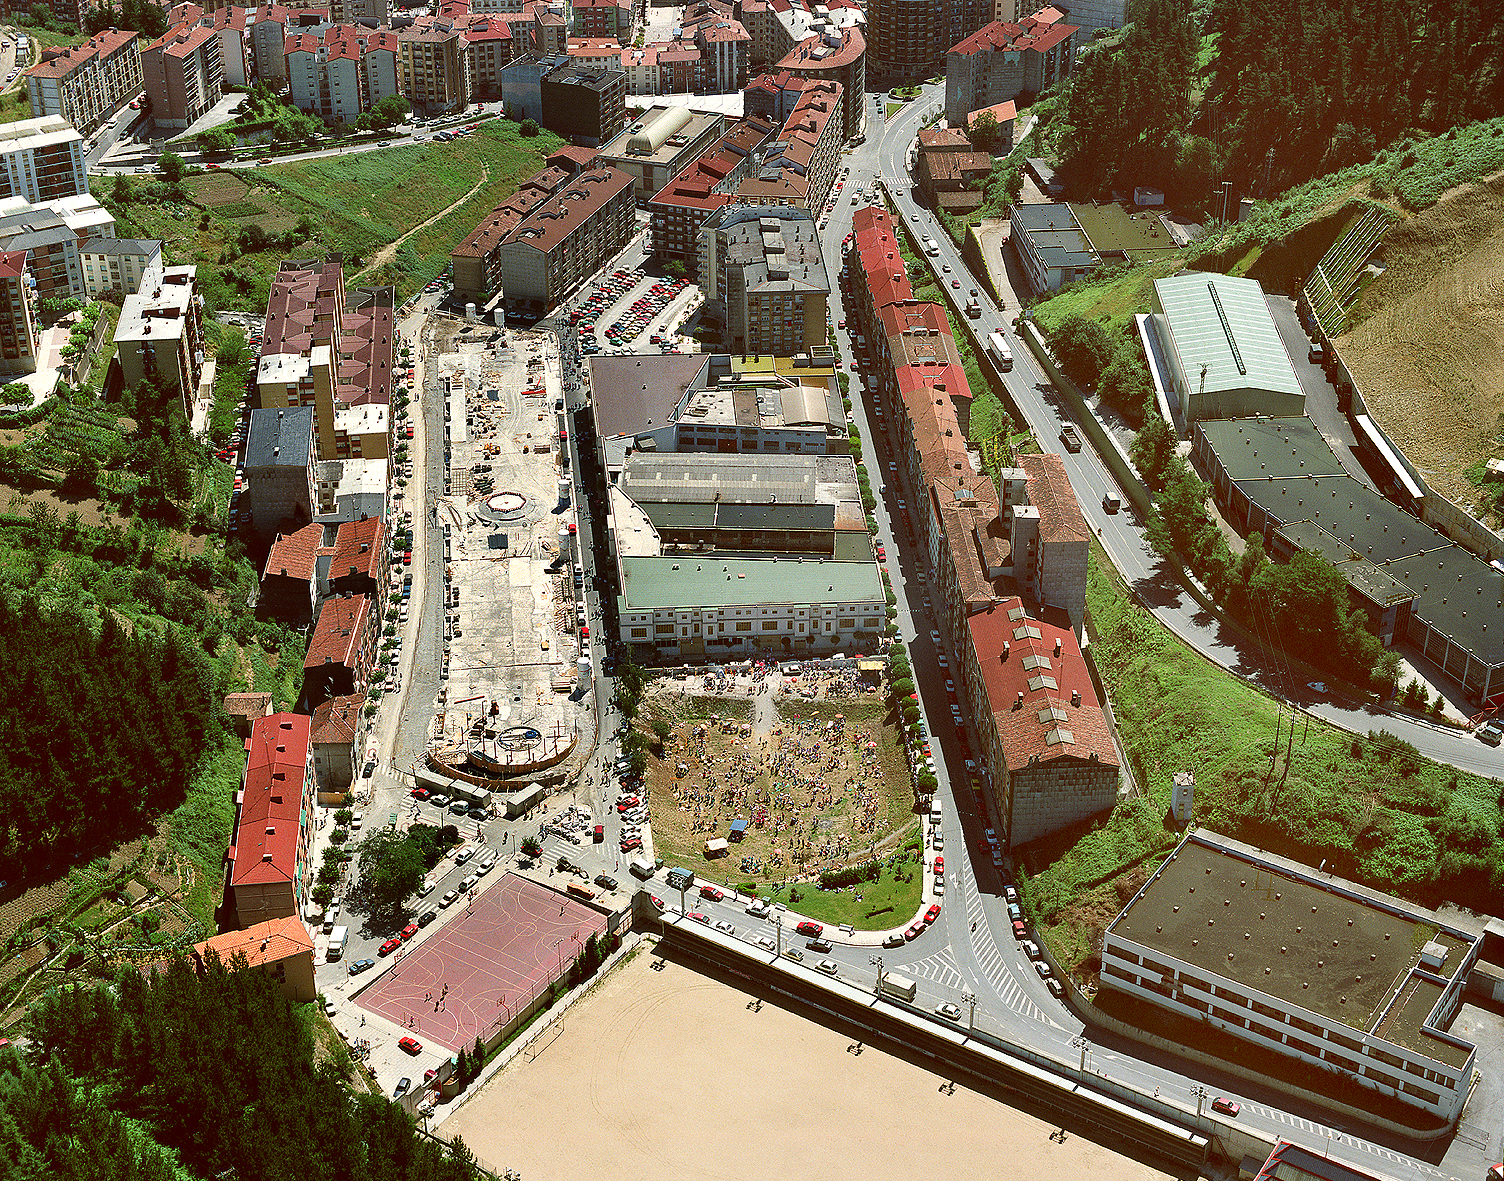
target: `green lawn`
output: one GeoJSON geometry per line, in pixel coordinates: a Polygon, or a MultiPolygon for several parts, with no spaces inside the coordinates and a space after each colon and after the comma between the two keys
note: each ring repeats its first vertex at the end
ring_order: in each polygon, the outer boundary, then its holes
{"type": "MultiPolygon", "coordinates": [[[[758,890],[759,897],[787,903],[791,909],[816,921],[834,926],[848,924],[859,930],[883,930],[906,926],[913,920],[919,908],[923,878],[923,864],[910,852],[892,868],[885,866],[880,880],[837,890],[823,891],[811,884],[801,884],[798,888],[800,896],[797,902],[790,901],[790,888],[758,890]]],[[[785,947],[790,946],[791,934],[785,934],[785,947]]]]}
{"type": "Polygon", "coordinates": [[[1068,315],[1077,314],[1087,319],[1099,321],[1113,334],[1121,332],[1134,314],[1149,312],[1154,280],[1175,273],[1185,265],[1182,256],[1178,255],[1151,263],[1115,269],[1109,274],[1100,278],[1068,284],[1057,294],[1037,304],[1033,310],[1034,317],[1048,333],[1068,315]]]}
{"type": "Polygon", "coordinates": [[[1197,824],[1313,865],[1325,857],[1337,873],[1432,906],[1445,897],[1469,906],[1485,906],[1503,877],[1495,839],[1501,823],[1500,784],[1423,759],[1400,746],[1358,738],[1301,714],[1290,748],[1290,714],[1264,693],[1212,664],[1175,637],[1133,599],[1094,545],[1087,594],[1096,663],[1104,676],[1135,777],[1147,797],[1120,805],[1108,820],[1066,831],[1026,851],[1024,893],[1031,915],[1065,964],[1087,961],[1090,943],[1178,835],[1165,825],[1172,773],[1195,771],[1197,824]],[[1278,758],[1270,775],[1277,717],[1281,726],[1278,758]],[[1284,751],[1292,752],[1286,774],[1284,751]]]}

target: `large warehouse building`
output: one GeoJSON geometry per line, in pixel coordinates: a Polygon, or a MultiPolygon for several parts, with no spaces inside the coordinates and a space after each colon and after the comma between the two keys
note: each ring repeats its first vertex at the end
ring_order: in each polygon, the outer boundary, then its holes
{"type": "Polygon", "coordinates": [[[1171,369],[1172,393],[1186,425],[1202,419],[1225,419],[1256,415],[1296,416],[1304,414],[1304,394],[1257,281],[1212,273],[1188,272],[1154,281],[1152,321],[1171,369]]]}
{"type": "MultiPolygon", "coordinates": [[[[1189,834],[1107,928],[1102,958],[1101,985],[1227,1033],[1239,1041],[1292,1058],[1445,1119],[1456,1121],[1467,1097],[1477,1049],[1447,1031],[1479,953],[1479,939],[1414,906],[1200,829],[1189,834]]],[[[1321,1089],[1320,1072],[1306,1086],[1321,1089]]]]}

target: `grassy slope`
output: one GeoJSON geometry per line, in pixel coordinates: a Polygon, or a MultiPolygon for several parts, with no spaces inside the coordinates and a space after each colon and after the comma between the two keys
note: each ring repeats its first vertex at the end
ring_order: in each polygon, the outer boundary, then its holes
{"type": "MultiPolygon", "coordinates": [[[[1095,658],[1104,675],[1133,770],[1148,798],[1120,805],[1105,823],[1068,831],[1030,851],[1025,896],[1042,932],[1068,964],[1084,959],[1093,929],[1106,924],[1139,881],[1135,875],[1169,847],[1176,835],[1165,826],[1172,773],[1191,769],[1196,774],[1196,824],[1309,862],[1335,857],[1338,872],[1403,895],[1434,902],[1429,885],[1446,847],[1427,818],[1466,818],[1481,833],[1497,834],[1501,820],[1499,784],[1418,759],[1408,774],[1402,758],[1382,761],[1372,744],[1314,720],[1300,719],[1288,773],[1280,789],[1281,755],[1272,780],[1265,781],[1274,746],[1277,706],[1267,695],[1218,668],[1185,645],[1135,603],[1094,545],[1087,600],[1096,633],[1095,658]]],[[[1289,714],[1284,712],[1281,748],[1289,741],[1289,714]]]]}
{"type": "Polygon", "coordinates": [[[96,195],[116,213],[119,234],[161,239],[170,262],[201,264],[200,277],[211,307],[264,311],[269,279],[283,259],[343,252],[349,281],[366,260],[466,194],[485,170],[488,179],[474,197],[402,246],[394,263],[362,281],[395,283],[400,302],[445,268],[450,250],[473,230],[480,218],[543,166],[544,156],[563,142],[546,131],[528,140],[517,134],[517,124],[496,120],[462,139],[240,170],[235,174],[252,187],[248,194],[224,174],[208,173],[187,178],[181,200],[161,185],[142,185],[145,195],[122,205],[113,199],[114,183],[96,184],[96,195]],[[312,232],[290,243],[241,254],[237,244],[241,231],[254,223],[275,234],[292,231],[305,216],[312,232]]]}

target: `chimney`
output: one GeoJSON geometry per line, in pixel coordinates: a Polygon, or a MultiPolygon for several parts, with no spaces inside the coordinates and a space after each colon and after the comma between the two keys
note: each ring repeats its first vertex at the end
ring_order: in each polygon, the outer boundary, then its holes
{"type": "Polygon", "coordinates": [[[1081,694],[1079,690],[1073,690],[1071,698],[1071,703],[1073,707],[1080,707],[1082,700],[1081,694]]]}
{"type": "Polygon", "coordinates": [[[1062,655],[1062,640],[1057,637],[1054,646],[1054,655],[1057,659],[1062,655]]]}
{"type": "Polygon", "coordinates": [[[1013,708],[1015,711],[1022,708],[1024,699],[1024,693],[1021,689],[1017,694],[1013,708]]]}

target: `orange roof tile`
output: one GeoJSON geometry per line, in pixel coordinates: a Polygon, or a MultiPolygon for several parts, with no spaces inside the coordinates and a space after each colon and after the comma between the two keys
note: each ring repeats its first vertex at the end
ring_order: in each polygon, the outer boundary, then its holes
{"type": "Polygon", "coordinates": [[[312,953],[314,945],[302,923],[295,916],[256,923],[242,931],[231,931],[194,945],[193,951],[196,958],[205,958],[210,951],[227,967],[236,954],[244,955],[249,967],[258,967],[283,961],[295,955],[312,953]]]}
{"type": "Polygon", "coordinates": [[[1019,466],[1026,472],[1029,502],[1039,509],[1039,529],[1041,541],[1074,542],[1088,541],[1091,535],[1061,458],[1057,453],[1018,455],[1019,466]]]}
{"type": "Polygon", "coordinates": [[[355,667],[370,604],[369,596],[362,594],[331,598],[322,605],[309,644],[304,666],[306,670],[316,668],[330,662],[351,668],[355,667]]]}
{"type": "Polygon", "coordinates": [[[253,720],[251,735],[246,744],[247,760],[245,783],[238,800],[236,831],[227,856],[234,862],[231,885],[291,881],[296,877],[300,827],[309,751],[310,717],[284,712],[253,720]]]}

